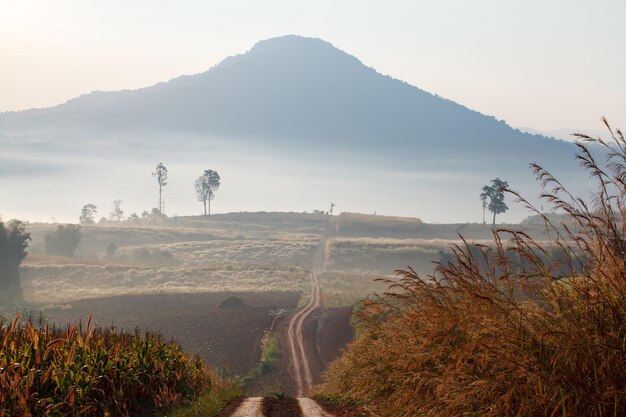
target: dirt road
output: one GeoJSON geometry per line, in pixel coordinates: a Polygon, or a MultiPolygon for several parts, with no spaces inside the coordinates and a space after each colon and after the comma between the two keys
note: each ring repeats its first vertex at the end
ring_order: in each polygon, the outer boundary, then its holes
{"type": "Polygon", "coordinates": [[[299,399],[287,398],[281,399],[271,398],[251,397],[245,399],[237,409],[229,417],[333,417],[333,415],[326,412],[313,400],[309,398],[297,398],[299,399]]]}
{"type": "Polygon", "coordinates": [[[288,330],[288,340],[294,379],[297,387],[297,396],[302,397],[313,384],[313,379],[304,341],[303,332],[303,323],[313,312],[321,306],[321,292],[318,275],[322,272],[324,265],[324,252],[326,241],[325,239],[316,251],[310,278],[311,295],[307,305],[290,319],[288,330]]]}
{"type": "Polygon", "coordinates": [[[231,416],[232,417],[264,417],[262,409],[263,398],[259,397],[249,397],[244,400],[231,416]]]}
{"type": "Polygon", "coordinates": [[[328,223],[328,232],[315,252],[310,277],[310,298],[306,306],[295,314],[289,321],[287,331],[288,347],[297,395],[297,404],[293,398],[287,398],[280,400],[272,399],[273,407],[267,407],[269,399],[255,397],[245,399],[230,417],[285,417],[289,416],[308,417],[334,417],[328,413],[313,400],[309,398],[304,398],[308,391],[313,385],[313,377],[310,360],[303,333],[304,321],[322,306],[319,276],[324,270],[324,259],[327,240],[334,230],[334,223],[331,218],[328,223]],[[291,409],[292,405],[296,409],[291,409]]]}
{"type": "Polygon", "coordinates": [[[303,397],[313,385],[313,377],[303,335],[303,324],[308,317],[316,310],[321,307],[321,290],[319,282],[319,274],[324,271],[324,259],[327,239],[334,233],[334,222],[332,216],[328,221],[327,232],[320,245],[315,252],[310,278],[310,298],[308,304],[301,310],[291,318],[288,327],[288,340],[294,379],[297,389],[297,397],[303,397]]]}

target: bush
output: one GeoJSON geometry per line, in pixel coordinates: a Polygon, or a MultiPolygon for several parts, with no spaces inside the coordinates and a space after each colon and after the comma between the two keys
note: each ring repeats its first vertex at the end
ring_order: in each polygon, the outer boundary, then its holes
{"type": "Polygon", "coordinates": [[[65,225],[58,225],[56,231],[46,233],[44,237],[45,252],[50,255],[73,257],[78,246],[81,240],[81,228],[79,225],[71,224],[65,225]]]}
{"type": "MultiPolygon", "coordinates": [[[[494,244],[473,246],[467,243],[455,247],[453,261],[438,265],[434,274],[423,278],[411,270],[397,271],[399,279],[389,283],[394,290],[401,290],[401,294],[388,293],[387,298],[369,303],[360,316],[365,330],[340,359],[331,365],[321,392],[366,402],[383,416],[623,416],[626,412],[626,241],[624,233],[626,209],[622,200],[626,190],[626,141],[618,130],[614,135],[615,145],[581,135],[581,138],[601,146],[608,156],[606,167],[597,163],[586,145],[580,143],[577,159],[598,183],[593,206],[572,197],[562,185],[543,168],[532,165],[544,189],[543,197],[568,216],[571,223],[562,235],[546,216],[542,219],[553,228],[558,251],[547,251],[523,233],[502,229],[494,231],[494,244]]],[[[513,192],[524,204],[531,205],[513,192]]]]}
{"type": "Polygon", "coordinates": [[[14,220],[5,225],[0,220],[0,304],[5,305],[11,305],[21,301],[22,293],[19,278],[19,267],[27,254],[27,250],[30,240],[30,233],[26,232],[24,224],[18,220],[14,220]]]}
{"type": "Polygon", "coordinates": [[[173,255],[170,251],[157,248],[150,249],[143,247],[132,253],[132,257],[135,262],[146,265],[172,265],[176,263],[173,255]]]}

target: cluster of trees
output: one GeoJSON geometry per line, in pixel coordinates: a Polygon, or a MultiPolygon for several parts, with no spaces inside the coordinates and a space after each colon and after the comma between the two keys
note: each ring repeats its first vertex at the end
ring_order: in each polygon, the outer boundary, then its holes
{"type": "MultiPolygon", "coordinates": [[[[197,198],[203,205],[204,215],[210,215],[210,202],[215,198],[215,192],[219,189],[221,179],[217,171],[211,169],[207,169],[195,180],[194,185],[197,198]]],[[[168,169],[163,163],[159,163],[152,173],[158,184],[158,207],[153,208],[151,212],[145,211],[141,214],[141,218],[155,217],[164,216],[163,191],[168,183],[168,169]]],[[[81,224],[94,224],[98,208],[94,203],[89,203],[83,206],[79,220],[81,224]]],[[[113,209],[110,215],[110,219],[120,222],[123,218],[124,212],[121,207],[122,201],[118,199],[113,201],[113,209]]],[[[128,219],[138,221],[140,218],[136,213],[132,213],[128,219]]],[[[108,219],[102,217],[99,222],[104,222],[108,219]]]]}
{"type": "Polygon", "coordinates": [[[70,224],[65,225],[58,225],[56,230],[53,232],[49,232],[44,235],[44,245],[46,253],[50,255],[73,257],[82,238],[81,229],[80,225],[70,224]]]}
{"type": "Polygon", "coordinates": [[[204,171],[202,175],[195,181],[195,188],[198,201],[203,202],[204,211],[204,215],[207,215],[207,203],[208,205],[208,213],[210,216],[210,201],[213,200],[215,191],[220,187],[220,176],[216,171],[208,169],[204,171]]]}

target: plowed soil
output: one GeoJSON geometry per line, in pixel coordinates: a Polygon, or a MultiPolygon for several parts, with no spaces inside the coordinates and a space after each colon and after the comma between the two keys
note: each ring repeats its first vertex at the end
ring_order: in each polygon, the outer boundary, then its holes
{"type": "MultiPolygon", "coordinates": [[[[126,296],[73,301],[70,309],[43,310],[44,318],[61,326],[81,319],[85,324],[91,314],[95,324],[131,330],[136,329],[157,331],[167,339],[173,339],[182,345],[183,349],[190,354],[198,354],[214,369],[231,374],[244,375],[256,366],[260,358],[260,342],[265,330],[270,328],[274,317],[271,313],[276,309],[294,309],[300,298],[300,293],[288,292],[239,293],[223,293],[150,295],[151,296],[126,296]],[[232,296],[237,296],[245,301],[245,306],[234,308],[219,308],[219,303],[232,296]]],[[[279,324],[283,318],[277,318],[279,324]]]]}

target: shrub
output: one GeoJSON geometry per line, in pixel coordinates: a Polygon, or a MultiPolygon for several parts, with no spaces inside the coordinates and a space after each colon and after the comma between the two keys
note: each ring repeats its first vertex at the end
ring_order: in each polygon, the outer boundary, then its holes
{"type": "MultiPolygon", "coordinates": [[[[383,416],[624,416],[626,411],[626,238],[624,234],[626,181],[626,141],[621,133],[610,130],[615,140],[612,144],[580,134],[580,138],[600,146],[607,156],[606,166],[597,162],[586,144],[578,144],[577,160],[597,180],[598,190],[591,205],[570,195],[558,180],[540,166],[532,166],[544,189],[543,198],[568,215],[570,223],[560,233],[547,217],[542,218],[554,231],[558,251],[548,251],[523,233],[502,229],[494,230],[494,244],[473,246],[465,242],[455,247],[453,260],[438,265],[433,275],[422,278],[412,270],[397,271],[398,279],[388,283],[401,294],[388,293],[387,298],[369,303],[360,315],[365,330],[340,359],[331,365],[321,392],[365,401],[383,416]]],[[[531,206],[513,191],[521,202],[531,206]]]]}
{"type": "Polygon", "coordinates": [[[21,290],[19,278],[19,267],[27,254],[27,250],[30,240],[30,233],[26,232],[24,224],[16,220],[12,220],[6,226],[0,220],[0,304],[4,304],[9,305],[21,301],[21,290]]]}
{"type": "Polygon", "coordinates": [[[65,225],[58,225],[56,231],[46,233],[44,236],[44,241],[46,254],[53,255],[73,257],[78,246],[81,240],[81,229],[80,225],[69,224],[65,225]]]}

